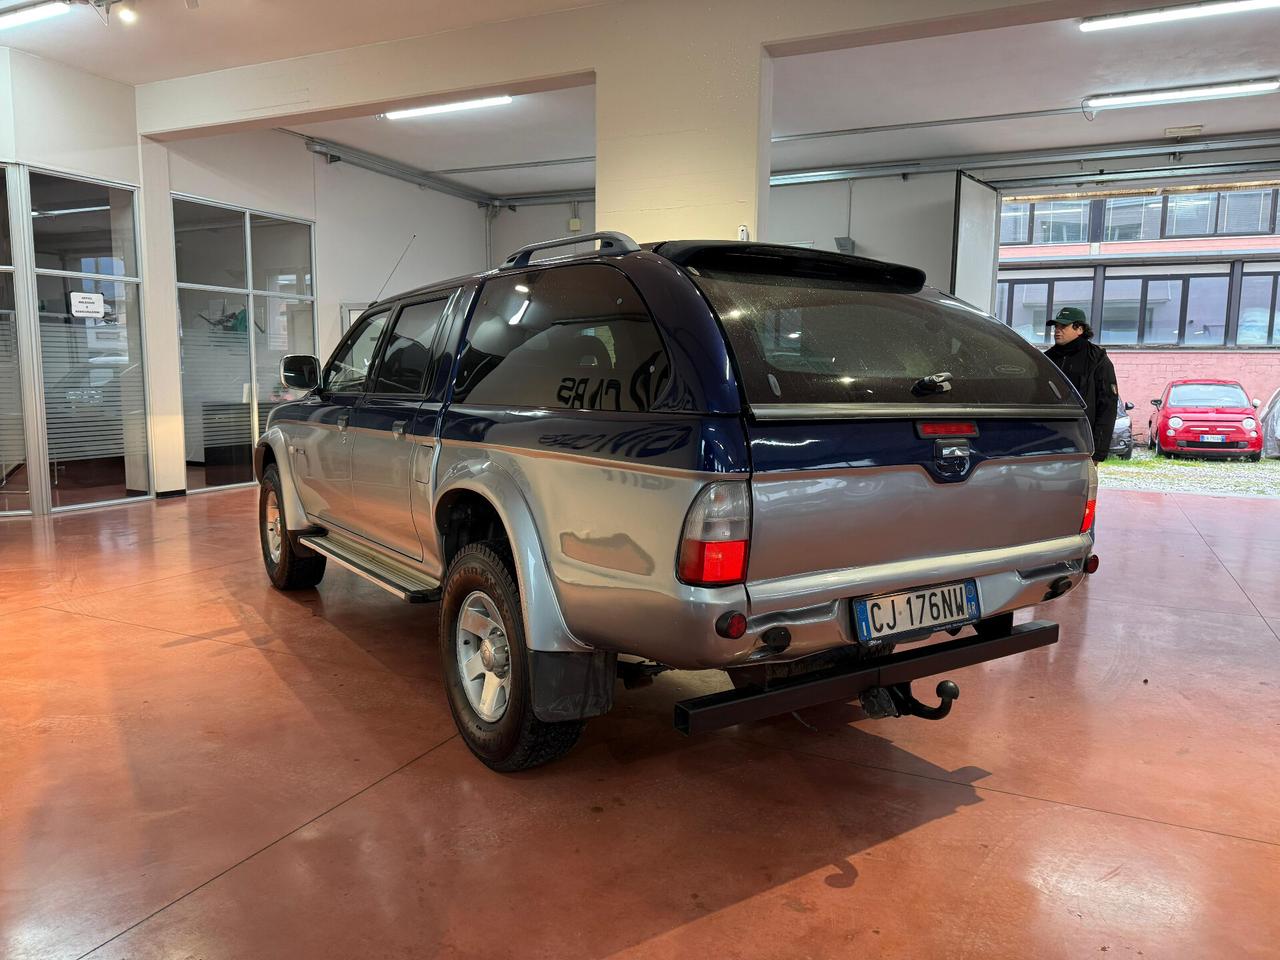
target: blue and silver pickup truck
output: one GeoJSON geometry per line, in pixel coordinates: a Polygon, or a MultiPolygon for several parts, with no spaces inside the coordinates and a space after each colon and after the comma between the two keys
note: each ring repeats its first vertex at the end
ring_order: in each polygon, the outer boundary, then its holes
{"type": "Polygon", "coordinates": [[[354,323],[325,365],[313,357],[285,357],[280,374],[296,398],[275,408],[256,451],[262,549],[268,576],[280,590],[315,587],[332,561],[410,602],[438,602],[438,637],[449,701],[460,732],[475,755],[495,770],[516,770],[551,760],[571,748],[587,719],[610,710],[618,678],[632,686],[666,670],[725,670],[732,681],[724,691],[675,704],[675,725],[691,734],[824,702],[858,700],[870,716],[944,716],[959,691],[945,680],[932,707],[912,696],[911,681],[1056,642],[1055,623],[1013,624],[1013,611],[1060,596],[1092,571],[1096,476],[1083,404],[1055,366],[1006,327],[965,303],[926,288],[920,270],[862,258],[752,242],[673,241],[640,246],[622,234],[598,234],[524,247],[497,270],[424,287],[374,304],[354,323]],[[592,241],[590,254],[546,259],[547,253],[592,241]]]}

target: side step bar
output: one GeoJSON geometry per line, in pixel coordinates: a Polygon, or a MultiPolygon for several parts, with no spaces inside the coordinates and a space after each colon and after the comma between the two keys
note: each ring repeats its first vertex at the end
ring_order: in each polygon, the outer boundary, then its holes
{"type": "Polygon", "coordinates": [[[405,566],[396,564],[354,542],[329,535],[304,535],[297,538],[299,543],[409,603],[422,603],[438,600],[440,593],[438,582],[405,566]]]}
{"type": "Polygon", "coordinates": [[[849,670],[826,671],[761,690],[730,690],[678,702],[675,706],[674,726],[685,735],[693,735],[826,703],[851,701],[872,687],[886,687],[1057,643],[1059,624],[1043,621],[1034,621],[1014,627],[1007,636],[993,638],[967,637],[895,653],[849,670]]]}

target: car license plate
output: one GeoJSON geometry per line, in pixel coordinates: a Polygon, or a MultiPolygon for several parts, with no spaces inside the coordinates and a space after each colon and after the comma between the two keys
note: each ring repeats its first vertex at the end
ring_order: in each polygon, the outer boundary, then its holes
{"type": "Polygon", "coordinates": [[[897,634],[957,625],[976,621],[980,614],[975,580],[965,581],[855,601],[854,608],[859,640],[866,642],[897,634]]]}
{"type": "Polygon", "coordinates": [[[1200,441],[1206,443],[1221,443],[1225,441],[1225,437],[1221,435],[1200,435],[1200,441]]]}

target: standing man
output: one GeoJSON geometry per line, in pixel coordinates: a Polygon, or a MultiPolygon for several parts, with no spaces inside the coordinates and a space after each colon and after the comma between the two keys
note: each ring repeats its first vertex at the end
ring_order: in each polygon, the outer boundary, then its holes
{"type": "Polygon", "coordinates": [[[1093,333],[1083,310],[1073,307],[1064,307],[1047,323],[1052,329],[1054,344],[1045,354],[1056,363],[1079,393],[1084,401],[1094,440],[1093,460],[1099,463],[1107,458],[1117,415],[1118,389],[1115,371],[1105,349],[1091,342],[1093,333]]]}

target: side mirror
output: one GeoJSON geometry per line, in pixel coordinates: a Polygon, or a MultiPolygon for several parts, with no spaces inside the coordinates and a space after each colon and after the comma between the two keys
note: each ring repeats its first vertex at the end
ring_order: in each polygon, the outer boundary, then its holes
{"type": "Polygon", "coordinates": [[[1260,400],[1257,398],[1252,399],[1252,406],[1256,409],[1261,406],[1260,400]]]}
{"type": "Polygon", "coordinates": [[[315,356],[305,355],[286,355],[280,362],[280,379],[284,386],[294,389],[308,391],[316,389],[320,382],[320,362],[315,356]]]}
{"type": "Polygon", "coordinates": [[[1162,401],[1159,399],[1152,399],[1150,402],[1152,405],[1158,408],[1162,405],[1162,401]]]}
{"type": "Polygon", "coordinates": [[[1125,412],[1132,411],[1135,407],[1134,403],[1130,402],[1126,402],[1124,405],[1125,412]]]}

